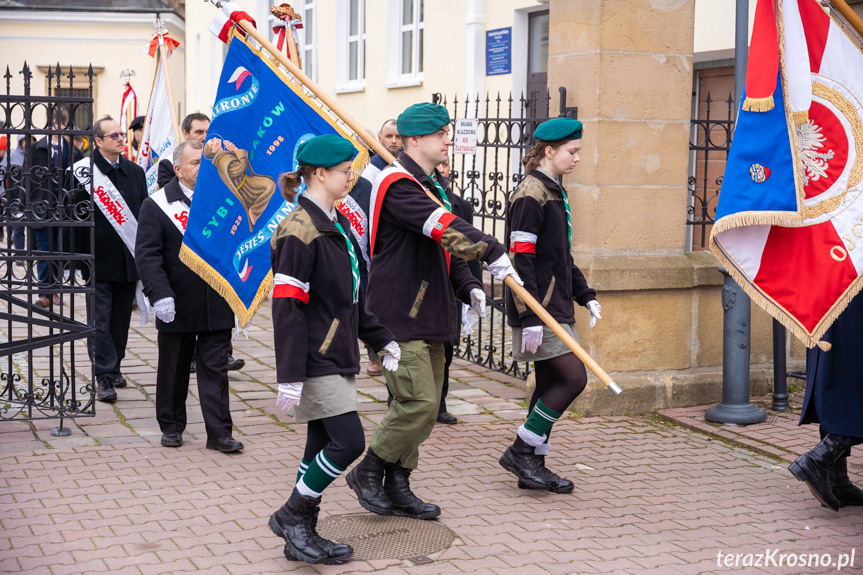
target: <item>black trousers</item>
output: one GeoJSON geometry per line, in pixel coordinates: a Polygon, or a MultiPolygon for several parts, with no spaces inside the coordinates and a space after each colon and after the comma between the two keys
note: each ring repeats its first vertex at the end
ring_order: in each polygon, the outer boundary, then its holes
{"type": "Polygon", "coordinates": [[[231,329],[213,331],[178,333],[158,332],[159,352],[156,385],[156,415],[162,432],[183,432],[187,425],[186,408],[192,355],[197,343],[197,360],[196,373],[199,397],[208,438],[218,438],[232,435],[232,421],[230,413],[227,366],[227,358],[230,345],[231,329]]]}
{"type": "Polygon", "coordinates": [[[307,439],[303,459],[310,464],[321,450],[326,449],[326,455],[332,463],[344,469],[363,454],[365,447],[365,438],[361,422],[356,411],[352,411],[341,415],[309,421],[307,425],[307,439]]]}
{"type": "Polygon", "coordinates": [[[125,355],[133,303],[135,296],[136,282],[104,282],[96,281],[92,307],[87,305],[87,316],[92,319],[95,332],[88,349],[94,368],[96,378],[108,376],[113,378],[121,374],[121,363],[125,355]]]}

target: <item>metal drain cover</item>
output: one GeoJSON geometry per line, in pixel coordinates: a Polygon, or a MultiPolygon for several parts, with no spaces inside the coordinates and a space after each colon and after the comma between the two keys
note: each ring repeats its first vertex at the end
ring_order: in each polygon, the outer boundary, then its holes
{"type": "Polygon", "coordinates": [[[353,558],[358,560],[395,559],[409,560],[417,564],[425,564],[432,561],[427,557],[445,550],[454,542],[456,535],[449,528],[435,521],[420,520],[395,516],[381,516],[373,514],[352,514],[331,516],[321,520],[317,526],[317,530],[322,537],[338,542],[351,545],[354,550],[353,558]]]}

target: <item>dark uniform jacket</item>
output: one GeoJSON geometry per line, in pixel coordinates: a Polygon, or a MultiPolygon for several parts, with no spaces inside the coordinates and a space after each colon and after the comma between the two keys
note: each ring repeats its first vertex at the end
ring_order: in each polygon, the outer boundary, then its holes
{"type": "Polygon", "coordinates": [[[863,438],[863,370],[860,365],[863,354],[863,295],[857,295],[821,339],[832,344],[831,350],[823,351],[817,346],[807,351],[807,379],[805,396],[800,423],[819,423],[824,431],[831,434],[863,438]]]}
{"type": "MultiPolygon", "coordinates": [[[[335,225],[313,201],[300,195],[298,207],[281,222],[271,241],[271,262],[275,284],[273,299],[277,380],[281,383],[298,383],[312,377],[334,374],[350,375],[360,373],[360,355],[357,338],[361,339],[378,352],[395,338],[364,305],[364,290],[360,289],[358,303],[353,303],[353,280],[347,244],[335,225]],[[287,277],[310,286],[308,293],[285,283],[287,277]]],[[[344,215],[337,211],[338,220],[353,245],[358,257],[362,257],[349,229],[350,223],[344,215]]]]}
{"type": "Polygon", "coordinates": [[[157,185],[159,189],[165,187],[176,175],[172,161],[168,159],[161,159],[157,166],[157,185]]]}
{"type": "MultiPolygon", "coordinates": [[[[133,256],[97,205],[94,205],[95,239],[95,280],[102,282],[136,282],[139,278],[133,256]]],[[[114,185],[123,197],[133,215],[138,219],[142,203],[148,197],[145,172],[141,167],[121,155],[116,169],[101,155],[98,149],[94,149],[91,156],[94,164],[114,185]]],[[[89,194],[89,190],[80,185],[76,196],[79,200],[89,194]]]]}
{"type": "MultiPolygon", "coordinates": [[[[583,273],[573,262],[568,234],[568,227],[563,193],[559,184],[538,170],[533,170],[513,193],[507,212],[507,240],[515,268],[528,292],[561,324],[571,324],[575,322],[572,302],[574,298],[582,307],[596,298],[596,292],[588,286],[583,273]]],[[[528,327],[543,325],[542,320],[508,289],[507,294],[507,309],[508,325],[528,327]]]]}
{"type": "MultiPolygon", "coordinates": [[[[164,298],[174,298],[176,314],[173,322],[165,323],[156,318],[156,326],[159,331],[170,333],[202,332],[234,328],[234,314],[226,301],[199,276],[182,262],[179,257],[183,236],[169,217],[152,198],[147,198],[141,207],[136,242],[136,261],[143,284],[143,291],[152,304],[164,298]]],[[[181,189],[178,179],[174,178],[164,189],[168,202],[181,201],[187,205],[191,203],[181,189]]]]}
{"type": "MultiPolygon", "coordinates": [[[[391,184],[385,194],[380,213],[375,214],[377,233],[370,265],[368,307],[395,335],[398,341],[420,340],[450,342],[455,340],[456,308],[455,298],[470,304],[470,290],[476,288],[482,289],[482,285],[471,273],[465,260],[492,262],[505,253],[504,247],[493,237],[483,233],[460,218],[446,215],[437,225],[446,224],[436,231],[431,230],[440,206],[425,194],[414,181],[404,178],[391,184]],[[449,274],[444,250],[452,254],[449,274]]],[[[436,188],[422,169],[406,153],[399,155],[399,163],[438,199],[436,188]]]]}

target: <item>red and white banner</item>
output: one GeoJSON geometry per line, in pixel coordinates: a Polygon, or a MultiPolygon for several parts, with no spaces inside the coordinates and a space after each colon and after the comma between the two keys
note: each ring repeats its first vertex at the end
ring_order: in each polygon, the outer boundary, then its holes
{"type": "MultiPolygon", "coordinates": [[[[728,161],[711,241],[712,252],[754,300],[809,346],[824,345],[819,339],[863,286],[863,54],[815,0],[780,0],[775,17],[754,28],[753,37],[765,26],[778,40],[779,84],[774,94],[779,110],[743,106],[728,161]],[[772,138],[766,129],[748,130],[755,122],[778,112],[782,137],[772,138]],[[774,187],[787,171],[787,186],[774,187]],[[783,153],[788,159],[787,166],[778,158],[783,153]]],[[[772,0],[758,0],[762,4],[772,12],[772,0]]],[[[770,94],[753,92],[763,103],[770,94]]]]}
{"type": "Polygon", "coordinates": [[[237,2],[223,2],[220,7],[220,11],[209,25],[207,29],[225,43],[227,43],[230,31],[236,21],[246,20],[256,27],[255,20],[246,12],[242,8],[237,2]]]}
{"type": "Polygon", "coordinates": [[[137,96],[129,81],[127,81],[122,99],[120,119],[120,125],[124,130],[128,129],[129,125],[138,114],[137,96]]]}
{"type": "Polygon", "coordinates": [[[177,144],[170,106],[170,100],[165,76],[168,72],[163,66],[163,61],[160,57],[157,61],[156,74],[147,112],[136,162],[144,169],[147,175],[148,192],[151,196],[158,188],[157,179],[159,161],[164,158],[172,159],[173,148],[177,144]]]}

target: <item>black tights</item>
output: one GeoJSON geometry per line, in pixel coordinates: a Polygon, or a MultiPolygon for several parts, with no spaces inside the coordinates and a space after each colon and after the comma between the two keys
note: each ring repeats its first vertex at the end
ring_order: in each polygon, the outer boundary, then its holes
{"type": "Polygon", "coordinates": [[[586,385],[587,378],[584,364],[572,353],[567,354],[550,359],[535,362],[536,387],[530,402],[530,410],[533,410],[536,403],[540,398],[547,407],[558,413],[564,413],[569,406],[580,394],[586,385]]]}
{"type": "Polygon", "coordinates": [[[345,469],[362,454],[365,448],[365,436],[357,411],[352,411],[345,414],[309,421],[307,427],[307,439],[303,459],[310,464],[322,449],[326,448],[326,456],[331,462],[345,469]]]}

